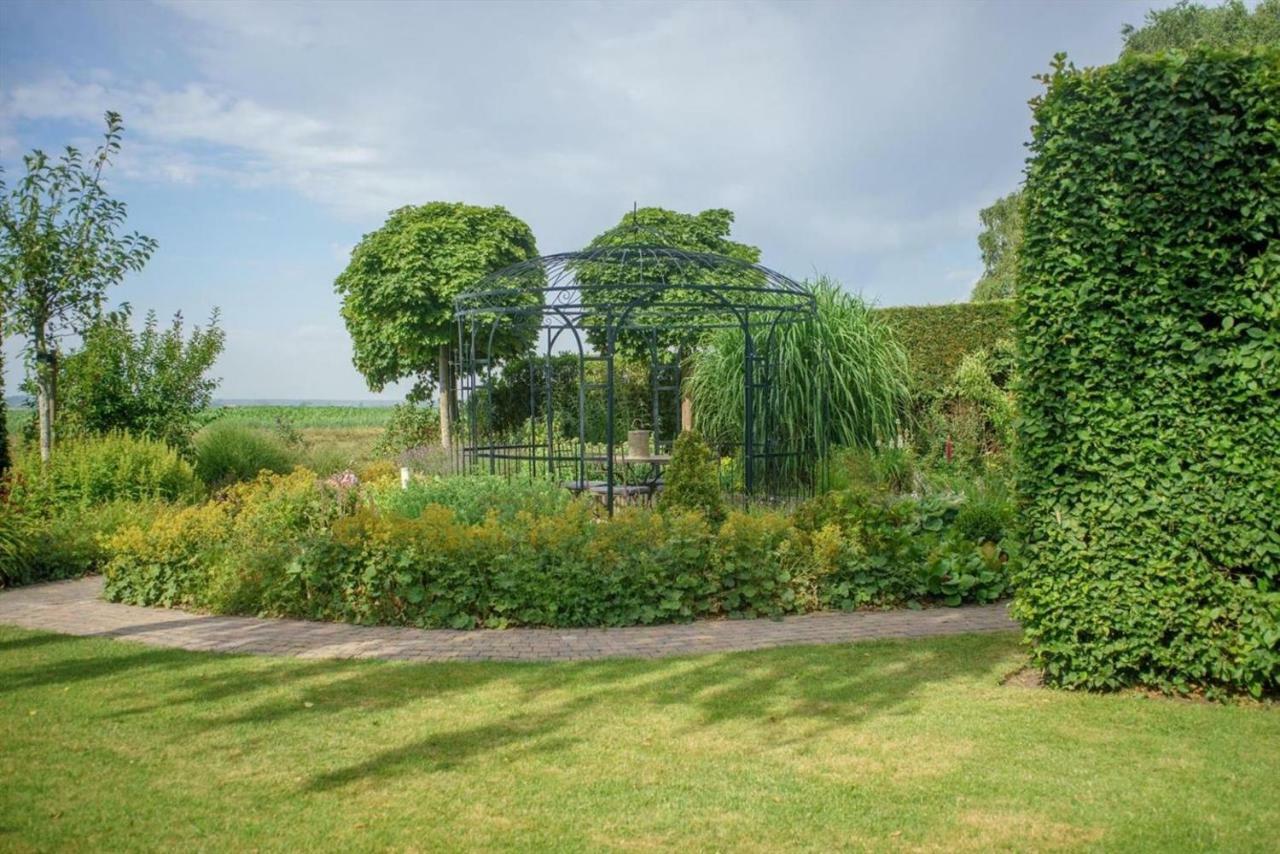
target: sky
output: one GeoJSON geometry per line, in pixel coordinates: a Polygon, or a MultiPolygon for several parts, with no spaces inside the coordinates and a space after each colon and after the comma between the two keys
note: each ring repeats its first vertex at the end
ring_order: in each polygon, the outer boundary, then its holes
{"type": "MultiPolygon", "coordinates": [[[[26,150],[95,146],[108,108],[125,116],[124,150],[110,175],[110,191],[128,204],[129,228],[157,238],[160,247],[146,268],[111,291],[109,301],[202,323],[219,306],[228,344],[216,368],[222,398],[361,399],[397,397],[400,388],[371,392],[354,367],[333,284],[354,245],[399,206],[437,200],[504,206],[531,226],[544,254],[580,248],[638,203],[691,212],[724,206],[736,212],[733,238],[762,247],[762,263],[798,279],[824,272],[881,306],[963,301],[981,272],[978,211],[1020,184],[1036,80],[1059,50],[1080,66],[1110,63],[1121,50],[1120,30],[1166,0],[1038,2],[644,3],[176,2],[0,2],[0,160],[12,185],[26,150]]],[[[20,340],[6,341],[7,389],[13,393],[21,377],[20,340]]]]}

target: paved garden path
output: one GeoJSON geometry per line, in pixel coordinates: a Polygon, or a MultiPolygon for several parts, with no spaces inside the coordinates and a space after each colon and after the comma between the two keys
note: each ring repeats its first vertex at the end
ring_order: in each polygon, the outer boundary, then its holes
{"type": "Polygon", "coordinates": [[[151,645],[195,650],[323,658],[360,658],[426,661],[484,660],[505,661],[582,660],[617,657],[649,658],[755,649],[798,644],[826,644],[885,638],[906,638],[1018,629],[1003,604],[917,611],[821,613],[775,619],[702,621],[689,624],[607,629],[521,629],[464,631],[365,626],[292,620],[218,616],[110,603],[101,599],[102,579],[96,577],[37,585],[0,592],[0,623],[75,635],[129,639],[151,645]]]}

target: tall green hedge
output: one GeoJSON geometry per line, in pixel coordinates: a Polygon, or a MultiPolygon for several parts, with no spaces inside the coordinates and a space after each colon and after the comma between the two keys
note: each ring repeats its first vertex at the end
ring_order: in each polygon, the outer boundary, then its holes
{"type": "Polygon", "coordinates": [[[949,383],[963,356],[976,350],[990,347],[996,340],[1012,337],[1013,300],[997,300],[984,302],[921,306],[881,308],[876,312],[891,325],[907,352],[914,393],[929,396],[937,393],[949,383]]]}
{"type": "Polygon", "coordinates": [[[1020,283],[1020,490],[1026,537],[1016,605],[1037,661],[1052,684],[1100,690],[1140,684],[1171,691],[1274,693],[1280,683],[1280,164],[1280,52],[1245,54],[1201,50],[1187,54],[1130,57],[1112,66],[1078,71],[1058,60],[1035,110],[1020,283]]]}

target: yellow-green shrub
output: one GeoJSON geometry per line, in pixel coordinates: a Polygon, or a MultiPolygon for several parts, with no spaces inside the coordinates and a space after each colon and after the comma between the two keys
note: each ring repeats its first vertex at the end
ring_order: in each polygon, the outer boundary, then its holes
{"type": "Polygon", "coordinates": [[[30,451],[19,455],[10,474],[8,500],[31,511],[49,513],[73,507],[87,508],[115,501],[189,501],[198,497],[203,490],[191,467],[174,449],[156,440],[134,437],[125,433],[110,433],[102,436],[81,438],[59,444],[47,464],[42,464],[37,453],[30,451]]]}

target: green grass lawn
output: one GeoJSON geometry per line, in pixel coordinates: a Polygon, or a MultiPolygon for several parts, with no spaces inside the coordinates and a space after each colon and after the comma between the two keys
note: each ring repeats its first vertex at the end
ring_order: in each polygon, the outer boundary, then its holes
{"type": "Polygon", "coordinates": [[[0,850],[485,848],[490,849],[954,849],[1273,850],[1280,833],[1280,709],[1122,696],[1079,695],[1000,683],[1022,660],[1017,639],[1009,634],[790,649],[674,660],[537,665],[320,662],[197,654],[0,628],[0,850]]]}

